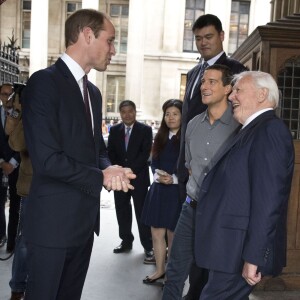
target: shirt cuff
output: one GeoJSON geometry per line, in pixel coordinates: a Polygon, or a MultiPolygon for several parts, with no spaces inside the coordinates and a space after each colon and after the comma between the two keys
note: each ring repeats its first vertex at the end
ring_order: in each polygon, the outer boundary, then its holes
{"type": "Polygon", "coordinates": [[[9,162],[12,166],[13,165],[14,168],[16,168],[20,165],[19,164],[14,158],[11,158],[9,162]]]}
{"type": "Polygon", "coordinates": [[[153,181],[159,183],[158,179],[159,175],[156,173],[154,173],[153,176],[153,181]]]}
{"type": "Polygon", "coordinates": [[[174,174],[172,174],[173,180],[173,184],[178,184],[178,179],[176,175],[174,174]]]}

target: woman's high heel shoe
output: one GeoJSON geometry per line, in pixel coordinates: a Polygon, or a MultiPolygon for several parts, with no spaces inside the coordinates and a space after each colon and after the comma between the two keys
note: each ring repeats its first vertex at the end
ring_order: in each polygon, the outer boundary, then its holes
{"type": "Polygon", "coordinates": [[[152,279],[149,277],[147,276],[144,280],[143,278],[143,283],[146,284],[154,284],[157,280],[162,279],[165,277],[165,273],[160,276],[160,277],[152,279]]]}

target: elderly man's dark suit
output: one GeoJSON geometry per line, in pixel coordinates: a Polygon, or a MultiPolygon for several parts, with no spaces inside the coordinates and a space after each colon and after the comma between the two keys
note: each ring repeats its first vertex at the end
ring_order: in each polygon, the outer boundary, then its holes
{"type": "MultiPolygon", "coordinates": [[[[24,132],[33,168],[33,175],[31,188],[28,198],[26,218],[24,222],[25,237],[29,245],[37,245],[44,249],[43,255],[47,255],[47,249],[66,249],[67,253],[79,247],[87,249],[72,265],[83,260],[82,273],[77,276],[78,282],[68,282],[70,274],[56,273],[62,284],[72,284],[68,295],[53,295],[43,294],[43,286],[37,287],[39,294],[31,294],[30,285],[35,272],[40,276],[44,276],[43,281],[51,280],[50,272],[58,272],[52,259],[46,260],[47,265],[43,265],[40,270],[32,270],[32,274],[29,274],[29,291],[29,299],[80,299],[81,289],[83,285],[93,242],[93,233],[99,234],[99,222],[100,194],[103,182],[103,174],[101,170],[110,165],[105,146],[101,133],[102,98],[99,89],[88,81],[88,89],[92,108],[94,123],[94,134],[90,123],[87,120],[82,94],[78,84],[67,66],[62,60],[58,59],[56,63],[47,69],[36,72],[30,78],[22,96],[24,132]]],[[[56,294],[56,282],[52,282],[56,294]]]]}
{"type": "MultiPolygon", "coordinates": [[[[9,217],[7,235],[8,238],[7,243],[7,250],[11,251],[14,249],[19,217],[20,197],[17,193],[16,184],[18,177],[19,166],[9,175],[9,194],[10,200],[9,217]]],[[[5,162],[9,162],[12,158],[16,160],[17,163],[20,163],[20,155],[16,152],[11,149],[8,143],[8,137],[5,133],[2,122],[0,117],[0,158],[4,159],[5,162]]],[[[6,200],[7,196],[7,187],[3,187],[0,183],[0,239],[6,235],[5,205],[6,200]]],[[[0,169],[0,177],[2,178],[3,174],[2,169],[0,169]]],[[[0,113],[3,108],[3,106],[0,106],[0,113]]]]}
{"type": "MultiPolygon", "coordinates": [[[[294,150],[291,135],[285,124],[275,116],[274,111],[268,111],[261,114],[243,129],[238,134],[222,155],[218,162],[207,175],[202,184],[196,214],[195,253],[196,261],[199,266],[215,271],[233,274],[234,273],[241,274],[245,261],[258,266],[263,275],[279,275],[286,262],[286,224],[288,200],[290,191],[294,164],[294,150]]],[[[220,298],[233,300],[248,299],[238,290],[228,298],[220,298]]],[[[245,280],[240,276],[241,284],[250,289],[245,280]]],[[[206,295],[204,289],[200,299],[206,295]]],[[[240,284],[235,283],[237,290],[240,284]]]]}
{"type": "MultiPolygon", "coordinates": [[[[199,78],[194,89],[193,88],[194,85],[201,68],[201,64],[200,63],[187,73],[187,82],[183,105],[181,130],[180,151],[177,168],[177,173],[179,184],[180,198],[183,203],[186,198],[186,185],[189,176],[188,171],[185,166],[185,134],[188,122],[197,115],[206,110],[207,106],[203,104],[200,89],[200,84],[201,78],[199,78]],[[193,91],[192,97],[191,98],[192,89],[193,91]]],[[[198,299],[200,292],[206,280],[207,275],[205,269],[202,273],[193,263],[192,268],[189,276],[190,286],[189,294],[192,299],[198,299]],[[203,284],[199,284],[200,280],[203,284]]],[[[228,66],[231,70],[233,74],[236,74],[246,70],[244,66],[236,60],[228,58],[224,52],[214,64],[220,64],[228,66]]]]}
{"type": "Polygon", "coordinates": [[[128,145],[127,152],[125,148],[125,131],[124,124],[121,123],[111,127],[108,142],[108,154],[112,164],[116,164],[125,167],[131,168],[133,172],[137,175],[136,179],[132,180],[133,190],[126,193],[121,191],[119,192],[114,192],[116,212],[119,228],[119,235],[125,245],[129,246],[132,244],[134,237],[131,230],[132,224],[132,209],[130,200],[132,196],[135,209],[135,213],[138,226],[141,243],[146,251],[152,250],[151,232],[149,227],[144,225],[140,221],[145,199],[150,183],[148,160],[150,154],[152,143],[152,131],[151,127],[136,121],[132,128],[128,145]]]}

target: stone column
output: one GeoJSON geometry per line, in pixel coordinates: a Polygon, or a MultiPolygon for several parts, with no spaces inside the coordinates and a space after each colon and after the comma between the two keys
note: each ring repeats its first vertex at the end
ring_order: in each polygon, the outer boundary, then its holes
{"type": "Polygon", "coordinates": [[[216,0],[212,0],[210,1],[206,1],[205,12],[207,14],[213,14],[217,16],[221,20],[223,29],[225,33],[225,38],[223,44],[224,51],[227,53],[228,51],[229,38],[230,26],[231,3],[233,1],[229,0],[221,0],[223,1],[216,0]]]}
{"type": "Polygon", "coordinates": [[[31,19],[30,42],[30,60],[29,75],[38,70],[47,67],[48,63],[48,11],[49,13],[48,4],[48,0],[31,0],[31,19]]]}

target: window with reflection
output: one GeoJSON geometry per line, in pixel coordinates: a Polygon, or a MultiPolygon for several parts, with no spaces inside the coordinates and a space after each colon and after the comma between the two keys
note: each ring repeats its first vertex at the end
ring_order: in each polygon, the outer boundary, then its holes
{"type": "Polygon", "coordinates": [[[184,98],[186,87],[187,75],[185,74],[181,74],[180,90],[180,95],[179,99],[182,100],[184,100],[184,98]]]}
{"type": "Polygon", "coordinates": [[[127,48],[128,26],[129,4],[111,4],[110,7],[110,16],[113,23],[115,27],[115,45],[116,53],[127,53],[127,48]]]}
{"type": "Polygon", "coordinates": [[[280,116],[289,128],[292,134],[293,138],[299,140],[300,138],[300,57],[287,61],[284,66],[283,70],[279,72],[278,77],[278,86],[281,92],[281,99],[278,112],[280,116]]]}
{"type": "Polygon", "coordinates": [[[232,1],[231,10],[230,24],[229,41],[228,53],[229,55],[233,54],[236,49],[245,41],[248,36],[249,24],[250,1],[232,1]]]}
{"type": "Polygon", "coordinates": [[[80,2],[66,2],[66,18],[68,18],[73,12],[77,11],[77,10],[82,8],[82,3],[80,2]]]}
{"type": "Polygon", "coordinates": [[[30,36],[31,18],[31,0],[23,0],[22,3],[22,44],[22,48],[30,48],[30,36]]]}
{"type": "Polygon", "coordinates": [[[125,99],[125,76],[122,76],[108,75],[107,78],[106,100],[106,112],[109,113],[118,113],[118,107],[120,102],[125,99]]]}
{"type": "Polygon", "coordinates": [[[204,14],[205,6],[205,0],[186,0],[185,15],[184,30],[183,51],[186,52],[198,52],[195,43],[194,35],[192,31],[192,27],[196,19],[200,16],[204,14]]]}

